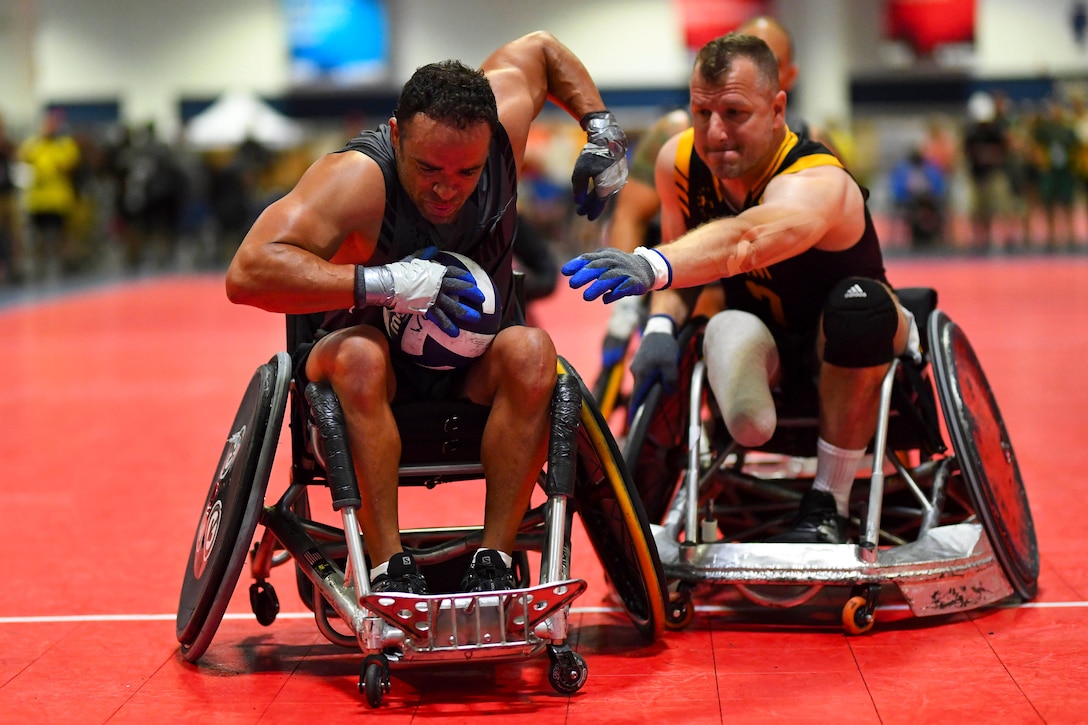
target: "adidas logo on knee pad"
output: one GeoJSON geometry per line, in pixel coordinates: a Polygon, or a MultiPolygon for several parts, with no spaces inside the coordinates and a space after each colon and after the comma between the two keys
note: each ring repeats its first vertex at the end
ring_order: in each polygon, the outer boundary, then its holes
{"type": "Polygon", "coordinates": [[[844,295],[844,299],[865,298],[867,297],[867,295],[860,285],[855,283],[847,289],[844,295]]]}

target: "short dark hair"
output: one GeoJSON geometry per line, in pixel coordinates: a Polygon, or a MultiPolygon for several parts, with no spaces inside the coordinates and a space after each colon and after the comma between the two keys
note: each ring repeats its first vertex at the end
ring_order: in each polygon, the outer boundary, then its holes
{"type": "Polygon", "coordinates": [[[495,96],[488,80],[482,71],[470,68],[457,60],[447,60],[419,67],[403,87],[394,115],[400,122],[407,122],[417,114],[422,113],[443,123],[462,129],[481,121],[488,123],[493,132],[499,125],[495,96]]]}
{"type": "Polygon", "coordinates": [[[735,58],[742,57],[749,58],[755,65],[760,79],[776,90],[778,89],[778,60],[767,44],[761,39],[755,36],[735,33],[730,33],[710,41],[701,48],[696,55],[695,66],[703,79],[713,82],[720,80],[730,69],[735,58]]]}

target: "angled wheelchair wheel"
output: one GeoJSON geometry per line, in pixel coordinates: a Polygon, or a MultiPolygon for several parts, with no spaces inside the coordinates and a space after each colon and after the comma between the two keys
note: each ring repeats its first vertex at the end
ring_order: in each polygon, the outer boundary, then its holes
{"type": "Polygon", "coordinates": [[[560,360],[560,372],[569,374],[579,381],[583,399],[573,502],[593,547],[612,586],[621,600],[628,616],[636,628],[647,641],[654,641],[662,635],[668,594],[663,569],[647,518],[613,437],[583,382],[565,360],[560,360]]]}
{"type": "Polygon", "coordinates": [[[685,326],[679,337],[680,352],[679,377],[675,390],[666,391],[659,382],[650,388],[633,414],[624,450],[624,459],[649,520],[654,524],[662,521],[687,466],[687,448],[688,402],[692,373],[698,354],[698,339],[703,325],[694,323],[685,326]]]}
{"type": "Polygon", "coordinates": [[[626,358],[620,362],[602,369],[591,391],[603,418],[608,419],[616,409],[625,407],[627,402],[621,390],[622,383],[626,372],[626,358]]]}
{"type": "Polygon", "coordinates": [[[250,382],[229,432],[202,511],[183,580],[176,623],[176,634],[186,661],[195,662],[204,654],[221,621],[237,582],[262,512],[264,496],[282,424],[286,399],[291,379],[291,359],[282,351],[257,370],[250,382]]]}
{"type": "Polygon", "coordinates": [[[1036,596],[1039,568],[1039,557],[1032,517],[1015,454],[995,399],[975,353],[962,329],[938,309],[930,317],[928,333],[936,385],[944,418],[955,454],[975,508],[991,541],[997,557],[1015,593],[1025,601],[1036,596]]]}
{"type": "Polygon", "coordinates": [[[655,524],[662,521],[687,464],[686,425],[686,407],[678,393],[666,393],[661,384],[655,384],[647,393],[634,415],[624,449],[624,459],[649,520],[655,524]]]}

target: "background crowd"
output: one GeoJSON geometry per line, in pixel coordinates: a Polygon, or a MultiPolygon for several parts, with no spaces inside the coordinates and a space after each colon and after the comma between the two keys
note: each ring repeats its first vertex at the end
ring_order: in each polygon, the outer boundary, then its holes
{"type": "MultiPolygon", "coordinates": [[[[272,148],[253,138],[228,147],[200,148],[161,138],[152,123],[135,126],[79,126],[55,109],[45,114],[39,127],[20,134],[0,124],[0,286],[11,288],[77,277],[223,268],[259,210],[290,188],[316,155],[338,148],[356,129],[321,127],[290,148],[272,148]]],[[[888,253],[1049,253],[1088,250],[1088,101],[1078,92],[1037,100],[1021,100],[997,91],[974,93],[961,113],[935,113],[917,120],[910,133],[888,132],[879,122],[860,116],[849,126],[828,122],[826,131],[854,175],[870,189],[883,245],[888,253]]],[[[555,263],[600,242],[600,230],[571,212],[564,174],[581,143],[559,122],[552,129],[545,117],[530,140],[520,204],[526,230],[523,262],[540,295],[550,293],[557,270],[555,263]]],[[[637,122],[625,124],[633,149],[642,130],[637,122]]]]}

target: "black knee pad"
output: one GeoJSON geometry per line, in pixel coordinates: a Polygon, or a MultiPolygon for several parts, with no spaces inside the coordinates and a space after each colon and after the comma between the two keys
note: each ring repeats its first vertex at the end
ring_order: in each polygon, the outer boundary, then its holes
{"type": "Polygon", "coordinates": [[[826,339],[823,358],[825,362],[845,368],[871,367],[889,363],[894,359],[894,340],[898,324],[898,311],[894,300],[884,285],[872,279],[857,277],[843,279],[832,291],[823,312],[823,330],[826,339]]]}

